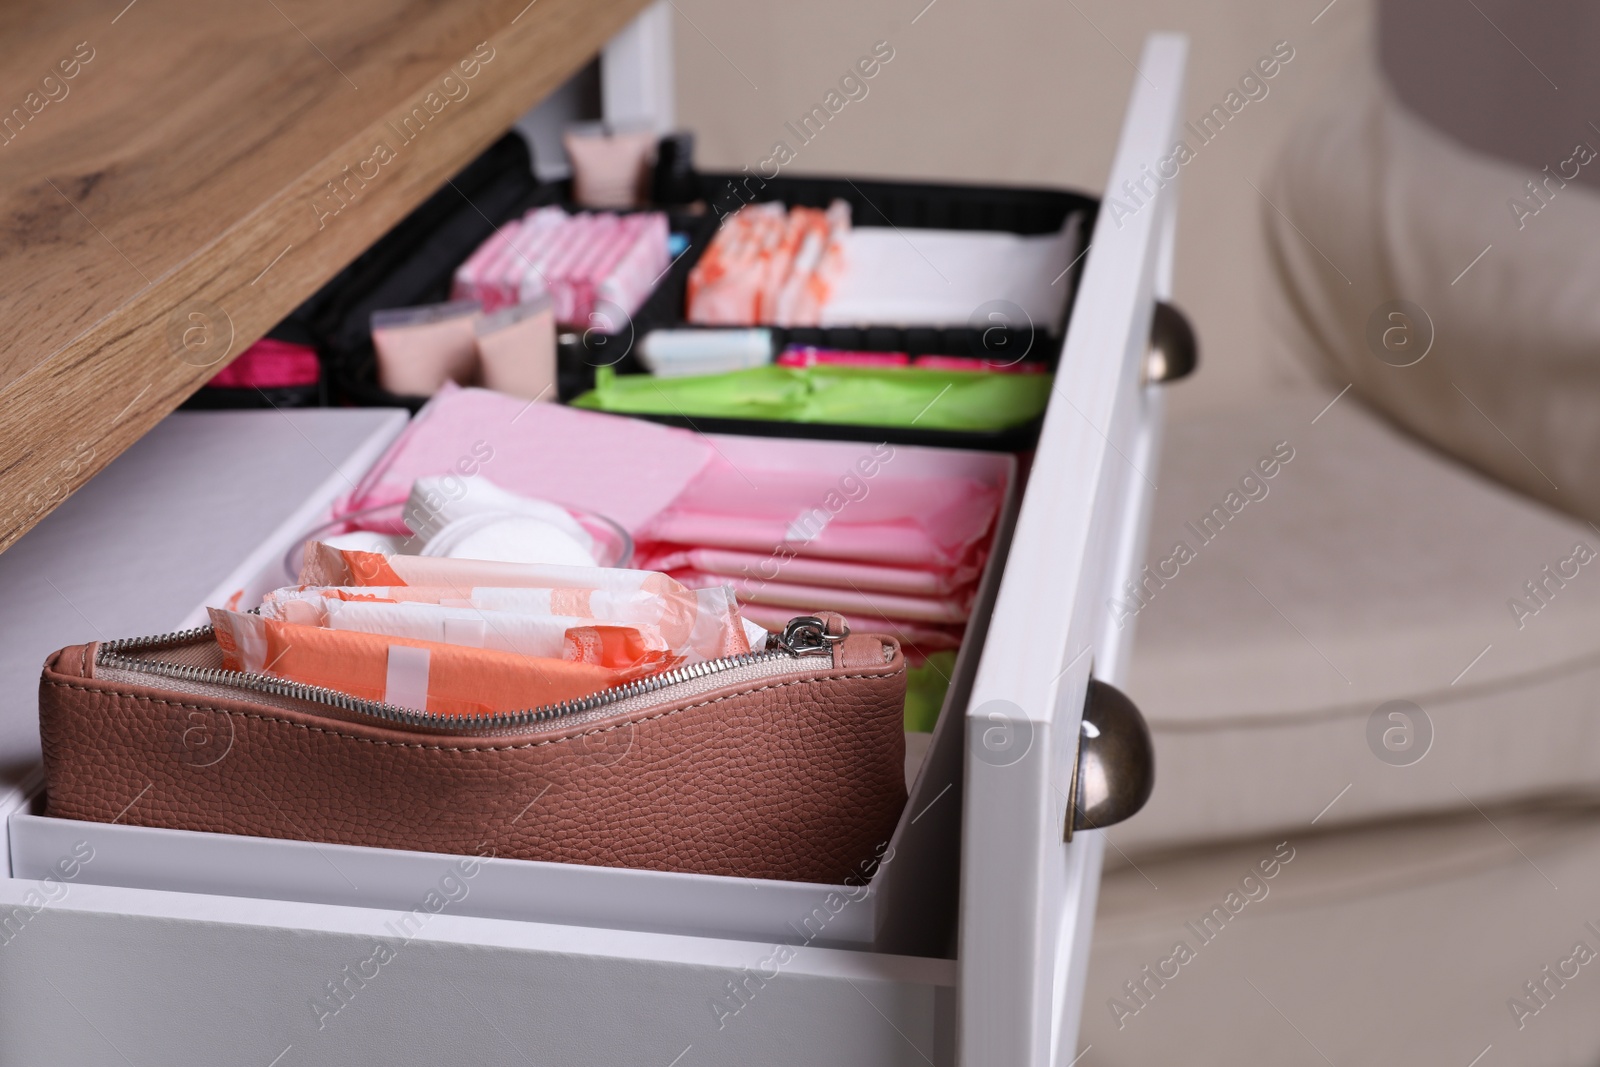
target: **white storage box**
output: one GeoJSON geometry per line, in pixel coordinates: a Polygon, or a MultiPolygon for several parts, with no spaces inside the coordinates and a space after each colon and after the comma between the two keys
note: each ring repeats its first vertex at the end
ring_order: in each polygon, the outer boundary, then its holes
{"type": "MultiPolygon", "coordinates": [[[[452,914],[794,944],[864,948],[893,946],[899,952],[933,956],[953,955],[958,820],[954,802],[938,811],[959,774],[960,729],[943,727],[960,716],[943,716],[908,785],[909,800],[871,885],[828,885],[505,859],[473,861],[474,876],[450,907],[452,914]],[[915,928],[886,922],[901,896],[919,917],[915,928]]],[[[75,877],[81,883],[403,910],[424,897],[458,856],[66,820],[36,815],[37,803],[10,817],[11,866],[16,877],[43,878],[73,849],[91,849],[94,857],[75,877]]],[[[974,615],[986,620],[1004,564],[1015,507],[1016,461],[1008,455],[896,446],[894,464],[898,477],[961,476],[1000,490],[1002,501],[994,541],[974,605],[974,615]]],[[[241,605],[288,580],[282,561],[305,532],[328,520],[324,511],[300,529],[282,528],[252,558],[266,559],[257,573],[243,576],[241,605]]],[[[732,463],[766,470],[795,457],[782,440],[714,435],[709,439],[732,463]]],[[[812,470],[848,470],[872,444],[810,441],[802,443],[812,470]]],[[[945,703],[964,701],[981,649],[984,626],[979,622],[958,657],[945,703]]],[[[204,619],[203,605],[190,618],[204,619]]]]}

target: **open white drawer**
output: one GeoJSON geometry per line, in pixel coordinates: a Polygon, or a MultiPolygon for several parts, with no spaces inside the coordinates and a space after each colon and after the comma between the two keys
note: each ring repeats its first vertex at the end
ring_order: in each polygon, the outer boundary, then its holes
{"type": "MultiPolygon", "coordinates": [[[[1082,831],[1063,842],[1089,677],[1119,682],[1129,634],[1114,625],[1106,601],[1135,570],[1151,486],[1161,398],[1143,376],[1154,305],[1169,283],[1174,186],[1170,185],[1135,212],[1097,224],[1062,362],[969,696],[957,689],[900,836],[917,856],[945,856],[941,866],[879,883],[871,920],[835,926],[828,940],[769,936],[787,907],[802,925],[818,902],[773,886],[744,928],[673,927],[670,922],[605,922],[608,902],[580,872],[541,891],[569,894],[541,922],[445,907],[396,929],[432,886],[386,871],[381,854],[363,877],[389,879],[382,902],[244,895],[226,886],[240,871],[219,871],[210,892],[95,883],[69,841],[18,814],[8,838],[27,845],[26,872],[50,879],[0,878],[0,1062],[102,1064],[533,1062],[543,1064],[962,1064],[1041,1067],[1071,1063],[1100,862],[1100,834],[1082,831]],[[936,931],[959,891],[959,951],[936,931]]],[[[1167,155],[1177,122],[1185,44],[1162,36],[1148,43],[1108,188],[1116,189],[1167,155]]],[[[741,901],[701,902],[701,914],[742,909],[741,901]]],[[[968,653],[978,652],[983,625],[973,625],[968,653]]],[[[663,894],[692,892],[693,883],[672,882],[663,894]]],[[[127,836],[114,847],[155,849],[127,836]]],[[[290,849],[314,863],[316,847],[290,849]]]]}
{"type": "MultiPolygon", "coordinates": [[[[961,767],[962,727],[959,714],[942,715],[934,735],[907,735],[908,799],[893,835],[876,850],[873,870],[836,885],[499,858],[471,859],[469,876],[453,879],[440,909],[465,916],[780,944],[866,949],[927,957],[953,957],[956,926],[956,872],[959,866],[959,804],[953,786],[961,767]],[[936,756],[918,760],[918,749],[936,756]]],[[[151,767],[148,784],[126,786],[126,822],[98,823],[42,816],[43,796],[7,817],[11,874],[37,880],[52,874],[63,856],[92,857],[74,870],[73,883],[361,907],[405,914],[430,895],[460,857],[424,852],[138,826],[140,812],[160,796],[172,770],[182,779],[196,768],[252,757],[235,746],[231,726],[198,725],[180,716],[174,727],[193,748],[168,768],[151,767]]],[[[947,705],[964,705],[982,648],[982,629],[993,607],[1020,495],[1017,457],[997,452],[971,452],[900,445],[894,450],[895,475],[906,479],[959,478],[997,490],[1002,504],[995,540],[972,609],[980,621],[956,659],[947,705]]],[[[717,453],[739,468],[762,470],[784,463],[826,471],[848,470],[879,445],[869,442],[795,441],[707,434],[717,453]]],[[[264,567],[234,576],[234,591],[210,599],[255,604],[265,592],[293,582],[295,568],[282,558],[329,515],[274,535],[264,567]]],[[[523,814],[538,819],[546,793],[529,794],[523,814]]],[[[203,606],[178,623],[179,629],[207,622],[203,606]]],[[[201,507],[189,492],[175,508],[195,511],[201,507]]],[[[479,427],[497,447],[496,428],[479,427]]]]}

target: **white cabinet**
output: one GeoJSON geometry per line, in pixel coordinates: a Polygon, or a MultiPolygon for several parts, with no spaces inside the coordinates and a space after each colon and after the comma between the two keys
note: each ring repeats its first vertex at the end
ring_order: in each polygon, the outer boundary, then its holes
{"type": "MultiPolygon", "coordinates": [[[[988,622],[972,626],[966,663],[898,838],[916,862],[890,868],[874,891],[870,923],[851,915],[830,943],[781,933],[804,923],[816,901],[755,884],[764,936],[665,927],[628,903],[611,904],[579,876],[522,891],[573,895],[544,910],[559,922],[511,918],[484,903],[439,910],[404,929],[396,925],[452,860],[418,855],[402,869],[382,860],[343,868],[313,847],[279,852],[284,870],[246,871],[260,857],[233,852],[206,887],[184,881],[189,846],[124,835],[101,842],[102,868],[75,860],[76,839],[26,818],[14,792],[10,833],[23,877],[0,878],[0,1062],[102,1064],[479,1063],[701,1065],[966,1065],[1040,1067],[1072,1063],[1102,840],[1091,830],[1064,841],[1088,679],[1120,680],[1129,632],[1115,627],[1106,601],[1135,570],[1152,482],[1161,397],[1142,377],[1154,303],[1167,292],[1175,188],[1171,183],[1132,213],[1097,222],[1052,399],[988,622]],[[324,893],[272,888],[322,859],[351,884],[324,893]]],[[[1147,44],[1108,189],[1143,179],[1170,151],[1178,118],[1185,43],[1160,36],[1147,44]]],[[[327,475],[303,480],[303,508],[317,509],[339,489],[327,475]]],[[[294,533],[286,522],[272,543],[239,547],[265,560],[294,533]]],[[[703,891],[740,894],[738,880],[721,880],[703,891]]],[[[335,471],[363,451],[355,445],[328,462],[335,471]]],[[[695,882],[671,882],[661,893],[693,894],[695,882]]],[[[369,445],[390,430],[369,426],[369,445]]]]}

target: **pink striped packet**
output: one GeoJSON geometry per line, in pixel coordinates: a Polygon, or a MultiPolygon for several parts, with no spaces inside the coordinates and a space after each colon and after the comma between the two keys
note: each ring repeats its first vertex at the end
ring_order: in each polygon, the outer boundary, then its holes
{"type": "Polygon", "coordinates": [[[496,260],[522,227],[522,220],[512,220],[502,225],[467,258],[456,270],[453,276],[451,300],[457,301],[471,299],[483,302],[482,288],[488,266],[496,260]]]}

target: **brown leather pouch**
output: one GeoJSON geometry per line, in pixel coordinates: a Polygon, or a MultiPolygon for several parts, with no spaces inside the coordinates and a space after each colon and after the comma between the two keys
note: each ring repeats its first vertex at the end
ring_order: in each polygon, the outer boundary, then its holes
{"type": "Polygon", "coordinates": [[[482,719],[459,719],[362,701],[330,690],[225,670],[209,627],[172,635],[69,647],[49,658],[40,681],[40,720],[50,815],[62,818],[365,846],[838,884],[889,840],[904,804],[904,658],[893,639],[869,635],[833,636],[826,621],[798,618],[771,649],[666,672],[564,704],[482,719]]]}

